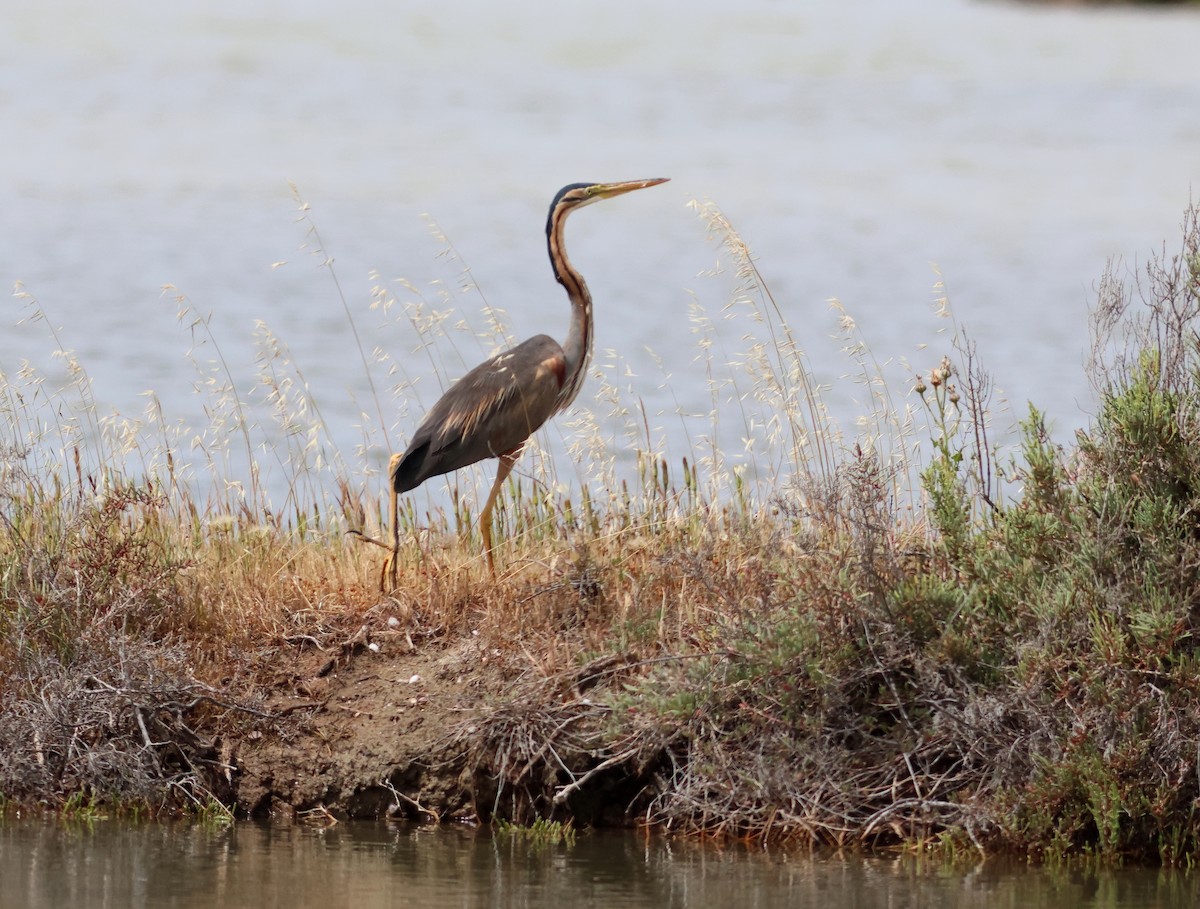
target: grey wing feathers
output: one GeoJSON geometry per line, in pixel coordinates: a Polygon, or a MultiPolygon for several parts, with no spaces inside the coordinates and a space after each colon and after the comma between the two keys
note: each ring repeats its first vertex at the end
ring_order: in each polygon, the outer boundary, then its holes
{"type": "Polygon", "coordinates": [[[564,372],[564,357],[560,345],[547,335],[539,335],[478,365],[454,384],[428,413],[392,473],[392,484],[397,493],[411,490],[430,477],[450,472],[484,459],[517,450],[556,410],[564,372]]]}

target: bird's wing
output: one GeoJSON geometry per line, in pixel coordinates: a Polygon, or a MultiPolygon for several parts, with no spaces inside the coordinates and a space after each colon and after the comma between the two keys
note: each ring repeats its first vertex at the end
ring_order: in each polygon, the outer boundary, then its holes
{"type": "Polygon", "coordinates": [[[413,488],[429,477],[449,472],[489,457],[496,457],[519,448],[555,411],[564,379],[565,359],[560,345],[547,335],[539,335],[478,365],[454,384],[432,408],[413,437],[403,457],[396,463],[392,476],[394,488],[401,493],[413,488]]]}

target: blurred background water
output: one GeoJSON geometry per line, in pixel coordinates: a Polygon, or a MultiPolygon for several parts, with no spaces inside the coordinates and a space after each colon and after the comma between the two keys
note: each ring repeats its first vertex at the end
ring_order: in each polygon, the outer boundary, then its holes
{"type": "MultiPolygon", "coordinates": [[[[1047,411],[1060,440],[1085,423],[1093,400],[1085,374],[1087,311],[1106,263],[1177,246],[1181,216],[1200,177],[1200,83],[1193,74],[1200,19],[1194,9],[1090,8],[960,0],[851,0],[843,3],[581,2],[442,0],[435,2],[217,0],[179,2],[46,0],[7,4],[0,36],[0,281],[37,299],[13,298],[0,314],[0,368],[10,380],[30,365],[52,390],[69,382],[57,345],[74,350],[102,411],[140,419],[153,390],[168,423],[203,428],[212,416],[187,352],[206,364],[220,353],[243,399],[265,407],[254,334],[259,320],[287,344],[351,470],[380,469],[445,383],[491,350],[473,337],[426,352],[399,307],[420,295],[481,325],[484,302],[503,311],[516,339],[543,331],[564,337],[568,310],[545,260],[544,211],[556,188],[571,181],[670,176],[672,183],[593,208],[571,220],[568,245],[596,296],[598,365],[640,398],[652,436],[676,457],[708,431],[712,402],[687,316],[694,303],[716,318],[730,297],[731,277],[708,277],[720,253],[688,201],[714,201],[746,239],[784,314],[800,335],[835,416],[850,429],[869,405],[844,352],[830,298],[841,300],[901,399],[914,369],[929,369],[950,349],[945,323],[932,315],[942,277],[957,321],[974,337],[999,389],[992,415],[1002,436],[1032,400],[1047,411]],[[382,399],[377,409],[333,275],[364,339],[392,357],[370,367],[382,399]],[[322,267],[288,181],[308,205],[334,272],[322,267]],[[177,322],[176,292],[209,321],[211,337],[177,322]],[[390,310],[371,309],[372,288],[383,287],[400,302],[390,310]],[[393,398],[401,378],[417,384],[393,398]]],[[[625,448],[617,421],[593,404],[614,452],[625,448]]],[[[252,444],[271,447],[283,431],[264,417],[252,444]]],[[[722,444],[737,450],[754,427],[732,426],[722,444]]],[[[737,347],[743,328],[731,325],[717,357],[737,347]]],[[[549,447],[570,443],[572,429],[555,426],[549,447]]]]}

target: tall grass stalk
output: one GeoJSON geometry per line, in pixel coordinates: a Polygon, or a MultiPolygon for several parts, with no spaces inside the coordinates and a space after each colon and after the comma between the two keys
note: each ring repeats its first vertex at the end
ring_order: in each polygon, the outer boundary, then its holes
{"type": "Polygon", "coordinates": [[[311,252],[319,258],[321,266],[327,269],[346,318],[347,325],[354,339],[362,364],[365,378],[368,383],[379,420],[378,424],[389,446],[388,423],[384,415],[382,399],[375,385],[373,373],[350,305],[342,288],[336,271],[333,267],[334,260],[326,251],[326,247],[314,220],[310,217],[310,207],[302,198],[296,185],[289,184],[299,212],[297,219],[304,224],[311,243],[311,252]]]}

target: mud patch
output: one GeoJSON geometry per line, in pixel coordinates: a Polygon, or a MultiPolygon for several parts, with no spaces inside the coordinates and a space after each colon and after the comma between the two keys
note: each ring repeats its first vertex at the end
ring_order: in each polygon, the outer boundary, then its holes
{"type": "Polygon", "coordinates": [[[263,708],[274,718],[259,723],[232,748],[238,813],[328,811],[348,817],[406,816],[430,820],[476,817],[464,738],[473,720],[510,687],[509,673],[473,636],[448,643],[440,640],[414,641],[409,634],[390,632],[371,634],[364,629],[337,649],[320,648],[316,641],[300,642],[292,665],[278,674],[263,708]]]}

